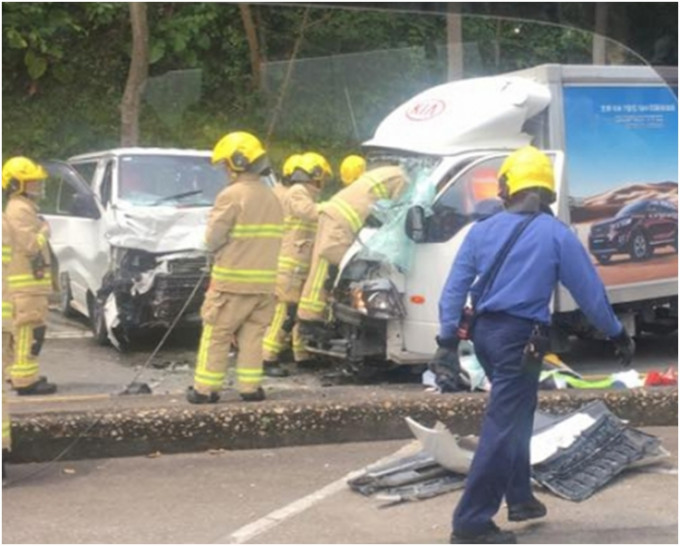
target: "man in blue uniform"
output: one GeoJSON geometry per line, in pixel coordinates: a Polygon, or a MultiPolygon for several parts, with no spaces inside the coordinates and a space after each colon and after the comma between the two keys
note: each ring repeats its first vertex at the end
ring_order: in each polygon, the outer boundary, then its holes
{"type": "Polygon", "coordinates": [[[548,205],[555,200],[553,169],[549,158],[534,147],[528,146],[516,151],[507,158],[499,172],[499,187],[505,210],[475,224],[469,232],[456,258],[440,299],[440,334],[437,339],[440,348],[434,361],[453,370],[459,369],[457,354],[458,339],[457,332],[468,293],[476,297],[476,316],[472,334],[476,353],[492,384],[491,392],[477,450],[468,477],[464,494],[454,513],[451,543],[517,543],[513,532],[502,531],[491,521],[505,496],[510,521],[521,521],[545,516],[546,507],[532,495],[530,480],[530,444],[540,368],[524,351],[550,321],[549,302],[559,280],[567,288],[593,325],[612,339],[624,365],[630,365],[634,351],[634,344],[615,315],[608,301],[604,287],[584,248],[570,228],[552,216],[548,205]],[[528,216],[533,216],[507,254],[491,285],[485,287],[482,297],[476,292],[475,279],[483,278],[511,233],[528,216]]]}

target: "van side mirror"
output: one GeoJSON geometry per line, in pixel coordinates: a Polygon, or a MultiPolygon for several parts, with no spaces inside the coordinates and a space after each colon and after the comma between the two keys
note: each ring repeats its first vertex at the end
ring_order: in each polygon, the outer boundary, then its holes
{"type": "Polygon", "coordinates": [[[416,243],[420,243],[425,242],[427,233],[427,219],[424,210],[422,206],[417,205],[410,208],[407,212],[405,224],[405,231],[407,236],[416,243]]]}
{"type": "Polygon", "coordinates": [[[79,193],[74,195],[71,207],[71,213],[75,216],[94,219],[100,219],[100,212],[93,196],[88,194],[83,194],[79,193]]]}

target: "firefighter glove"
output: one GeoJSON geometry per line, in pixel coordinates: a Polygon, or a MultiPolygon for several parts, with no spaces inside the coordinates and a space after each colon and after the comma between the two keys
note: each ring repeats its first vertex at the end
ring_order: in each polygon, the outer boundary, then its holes
{"type": "Polygon", "coordinates": [[[611,339],[615,347],[615,353],[619,358],[620,363],[624,368],[628,368],[632,361],[635,351],[635,342],[627,333],[623,328],[621,333],[611,339]]]}

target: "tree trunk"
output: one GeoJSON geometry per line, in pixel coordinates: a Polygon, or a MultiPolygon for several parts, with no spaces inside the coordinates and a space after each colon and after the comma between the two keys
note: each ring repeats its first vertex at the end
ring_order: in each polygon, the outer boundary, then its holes
{"type": "Polygon", "coordinates": [[[448,81],[458,80],[463,78],[463,52],[462,29],[461,3],[448,3],[448,12],[446,16],[447,26],[447,45],[448,67],[448,81]]]}
{"type": "Polygon", "coordinates": [[[147,7],[145,2],[129,2],[132,36],[132,49],[130,67],[121,106],[121,146],[136,146],[139,142],[139,120],[142,94],[147,81],[149,60],[149,35],[147,19],[147,7]]]}
{"type": "Polygon", "coordinates": [[[261,86],[261,57],[256,28],[254,23],[250,5],[245,3],[240,3],[239,5],[242,19],[246,34],[247,40],[249,45],[251,68],[253,88],[260,90],[261,86]]]}
{"type": "Polygon", "coordinates": [[[594,65],[602,65],[606,64],[606,43],[608,11],[608,4],[603,2],[595,2],[595,32],[593,36],[593,52],[592,59],[594,65]]]}

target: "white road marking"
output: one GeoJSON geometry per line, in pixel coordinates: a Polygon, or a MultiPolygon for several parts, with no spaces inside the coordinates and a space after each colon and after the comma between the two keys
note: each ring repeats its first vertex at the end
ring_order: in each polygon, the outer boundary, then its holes
{"type": "Polygon", "coordinates": [[[214,544],[242,544],[282,523],[288,519],[299,514],[332,495],[348,487],[347,481],[361,475],[370,467],[383,464],[417,452],[420,448],[420,444],[415,440],[393,453],[359,470],[353,471],[341,478],[312,493],[268,514],[261,518],[240,528],[229,535],[218,538],[214,544]]]}

